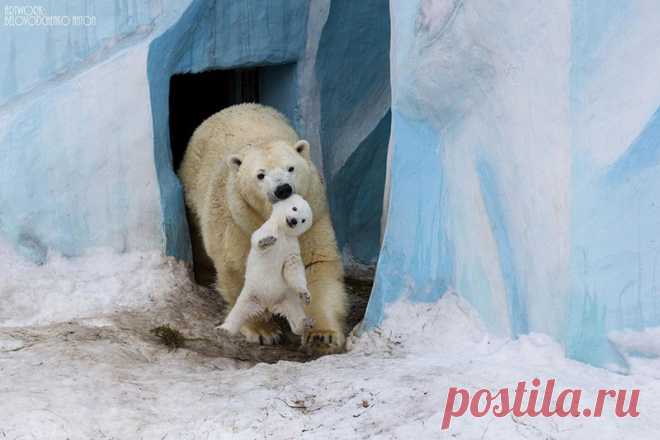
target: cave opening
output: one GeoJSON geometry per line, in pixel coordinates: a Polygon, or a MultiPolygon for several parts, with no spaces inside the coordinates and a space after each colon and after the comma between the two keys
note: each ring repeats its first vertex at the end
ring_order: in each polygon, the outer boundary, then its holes
{"type": "MultiPolygon", "coordinates": [[[[251,102],[260,102],[260,89],[259,84],[260,68],[255,67],[226,70],[211,70],[199,73],[186,73],[173,75],[170,79],[169,108],[169,118],[170,140],[173,168],[177,173],[183,158],[189,141],[196,128],[208,118],[219,111],[236,104],[251,102]]],[[[186,209],[187,221],[189,225],[195,281],[202,286],[211,287],[215,281],[216,273],[212,262],[205,251],[199,230],[188,209],[186,209]]]]}
{"type": "Polygon", "coordinates": [[[228,70],[212,70],[199,73],[186,73],[173,75],[170,79],[169,108],[170,143],[172,152],[172,165],[177,172],[184,156],[187,145],[195,129],[205,120],[217,112],[233,105],[248,102],[260,102],[259,95],[259,68],[245,68],[228,70]]]}

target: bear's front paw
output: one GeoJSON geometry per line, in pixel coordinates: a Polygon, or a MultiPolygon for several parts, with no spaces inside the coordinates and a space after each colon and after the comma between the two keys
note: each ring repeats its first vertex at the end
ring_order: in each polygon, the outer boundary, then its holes
{"type": "Polygon", "coordinates": [[[311,296],[309,292],[310,291],[301,291],[303,292],[299,292],[299,294],[301,301],[305,304],[310,304],[311,302],[311,296]]]}
{"type": "Polygon", "coordinates": [[[259,249],[263,250],[273,245],[277,240],[277,238],[273,236],[267,236],[258,241],[258,245],[259,249]]]}
{"type": "Polygon", "coordinates": [[[345,338],[343,334],[337,331],[327,329],[313,328],[305,332],[304,343],[306,349],[309,353],[322,354],[329,354],[342,352],[344,348],[345,338]]]}

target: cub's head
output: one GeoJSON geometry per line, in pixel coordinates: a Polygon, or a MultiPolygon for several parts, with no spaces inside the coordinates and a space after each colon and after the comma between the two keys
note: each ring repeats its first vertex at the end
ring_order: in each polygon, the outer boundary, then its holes
{"type": "Polygon", "coordinates": [[[231,172],[236,174],[236,182],[237,188],[244,200],[256,210],[266,216],[270,210],[270,205],[279,201],[286,200],[294,194],[306,195],[314,172],[310,164],[309,142],[301,140],[292,145],[284,141],[274,141],[247,147],[239,154],[231,155],[228,159],[231,172]]]}
{"type": "Polygon", "coordinates": [[[313,217],[310,205],[298,194],[294,194],[284,200],[273,203],[273,210],[271,218],[275,218],[278,223],[278,227],[288,235],[299,236],[306,232],[311,226],[313,222],[313,217]]]}

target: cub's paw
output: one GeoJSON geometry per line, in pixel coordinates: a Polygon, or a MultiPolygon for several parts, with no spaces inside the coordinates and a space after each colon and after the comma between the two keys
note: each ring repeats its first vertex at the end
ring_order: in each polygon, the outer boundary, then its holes
{"type": "Polygon", "coordinates": [[[282,338],[282,329],[272,320],[270,321],[257,321],[244,324],[241,328],[240,331],[248,342],[263,345],[271,345],[278,344],[282,338]]]}
{"type": "Polygon", "coordinates": [[[291,329],[294,334],[302,337],[301,340],[303,347],[305,343],[309,330],[314,326],[314,321],[312,318],[306,317],[295,323],[290,323],[291,329]]]}
{"type": "Polygon", "coordinates": [[[305,333],[305,345],[308,352],[319,354],[329,354],[342,352],[344,350],[345,338],[343,334],[337,331],[326,329],[314,328],[305,333]]]}
{"type": "Polygon", "coordinates": [[[263,250],[273,245],[277,240],[277,238],[273,236],[267,236],[258,241],[258,245],[259,249],[263,250]]]}
{"type": "Polygon", "coordinates": [[[302,291],[304,292],[299,292],[299,295],[302,302],[307,305],[311,303],[311,296],[309,292],[310,291],[302,291]]]}
{"type": "Polygon", "coordinates": [[[224,324],[215,327],[216,331],[220,332],[221,333],[225,333],[231,335],[235,335],[238,333],[237,332],[230,328],[227,324],[228,323],[222,323],[224,324]]]}
{"type": "Polygon", "coordinates": [[[314,326],[315,322],[313,318],[308,317],[303,320],[303,326],[306,332],[309,332],[314,326]]]}

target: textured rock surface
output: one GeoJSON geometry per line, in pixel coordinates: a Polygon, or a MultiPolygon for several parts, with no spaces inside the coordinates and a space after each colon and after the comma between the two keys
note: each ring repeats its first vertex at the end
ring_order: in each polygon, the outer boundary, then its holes
{"type": "Polygon", "coordinates": [[[389,71],[390,25],[388,0],[363,0],[359,1],[332,1],[327,19],[321,35],[315,69],[317,80],[320,87],[320,101],[321,111],[320,138],[323,149],[323,165],[330,195],[329,201],[339,244],[348,263],[375,264],[380,244],[380,228],[388,142],[390,130],[390,82],[389,71]]]}
{"type": "Polygon", "coordinates": [[[656,198],[660,185],[660,85],[656,79],[660,70],[660,7],[652,2],[616,2],[584,1],[539,2],[437,0],[397,1],[392,3],[392,98],[393,129],[389,168],[391,185],[387,225],[374,294],[367,314],[368,327],[380,322],[385,304],[405,295],[417,301],[433,301],[452,288],[471,302],[495,333],[516,335],[543,331],[562,341],[571,356],[591,363],[625,365],[606,337],[611,330],[660,325],[660,297],[656,287],[660,212],[656,198]]]}
{"type": "Polygon", "coordinates": [[[158,183],[155,172],[152,124],[146,63],[149,40],[171,24],[183,9],[182,1],[153,2],[144,0],[128,3],[98,1],[48,2],[43,6],[48,16],[92,15],[96,17],[96,26],[0,26],[0,83],[4,85],[0,97],[0,176],[0,234],[14,243],[19,251],[34,261],[43,262],[48,251],[53,249],[66,255],[77,255],[92,246],[110,247],[119,252],[163,248],[158,183]]]}

